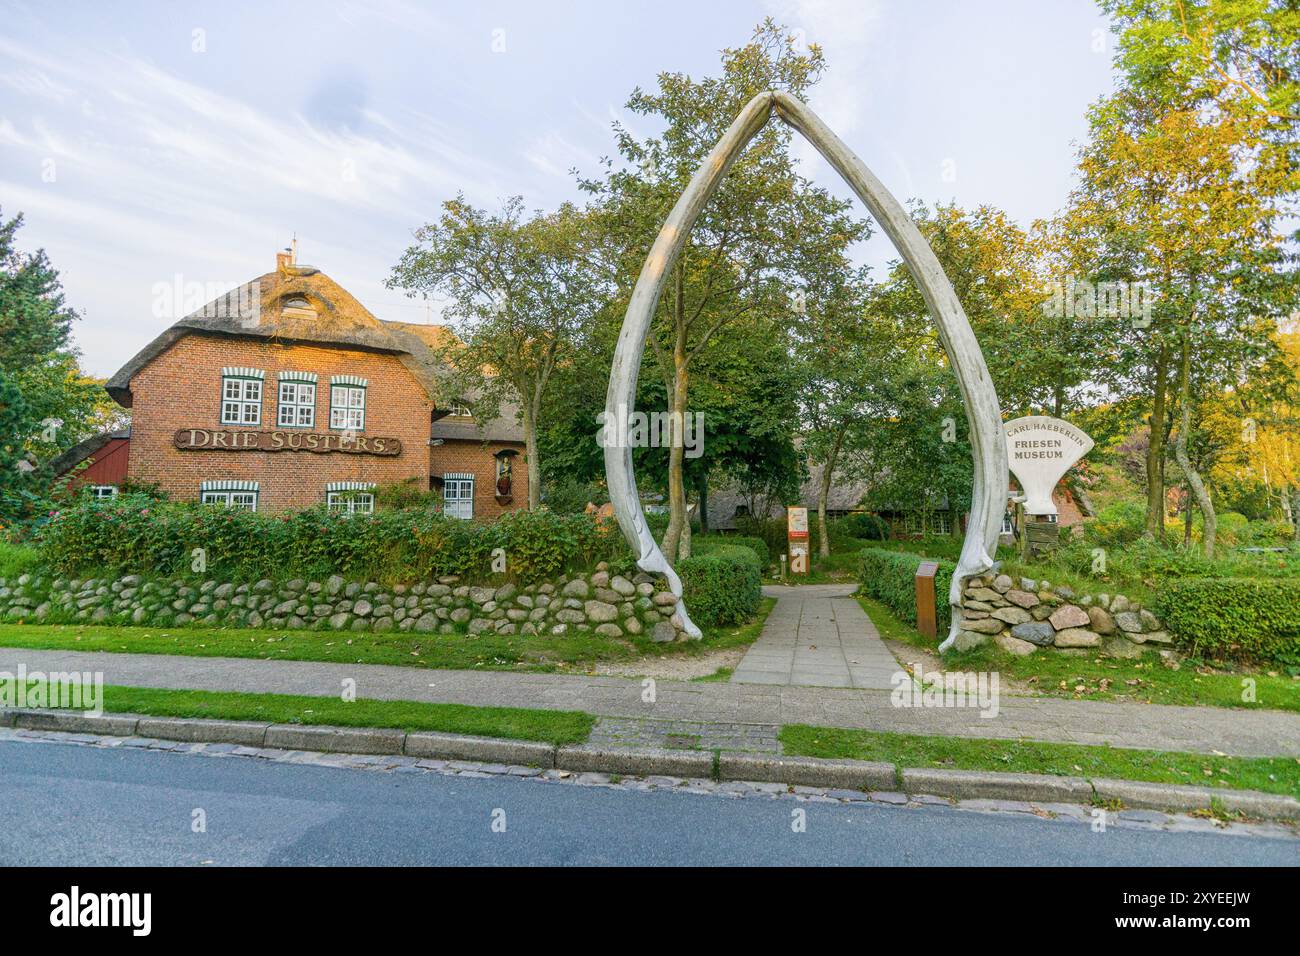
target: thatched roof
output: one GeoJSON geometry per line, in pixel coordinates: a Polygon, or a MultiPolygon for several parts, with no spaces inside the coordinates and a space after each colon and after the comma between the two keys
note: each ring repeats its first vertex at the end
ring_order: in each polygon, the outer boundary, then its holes
{"type": "MultiPolygon", "coordinates": [[[[449,401],[438,386],[446,371],[439,351],[457,340],[449,328],[380,320],[346,290],[315,267],[280,261],[276,270],[245,283],[177,321],[148,344],[107,381],[105,388],[113,399],[126,408],[132,405],[131,380],[146,366],[184,336],[195,334],[263,339],[276,342],[332,346],[391,354],[398,358],[436,404],[449,401]]],[[[523,441],[522,431],[516,422],[516,406],[502,406],[501,416],[484,430],[472,425],[477,440],[523,441]]]]}
{"type": "MultiPolygon", "coordinates": [[[[736,530],[737,509],[747,506],[745,496],[734,482],[722,482],[717,487],[710,485],[708,492],[708,517],[710,530],[736,530]]],[[[861,503],[870,489],[869,483],[861,480],[851,480],[837,473],[833,475],[828,497],[828,511],[841,512],[864,510],[861,503]]],[[[809,465],[809,476],[801,486],[797,503],[809,508],[810,513],[816,513],[824,464],[809,465]]],[[[779,518],[785,516],[785,505],[773,504],[768,515],[755,517],[779,518]]]]}

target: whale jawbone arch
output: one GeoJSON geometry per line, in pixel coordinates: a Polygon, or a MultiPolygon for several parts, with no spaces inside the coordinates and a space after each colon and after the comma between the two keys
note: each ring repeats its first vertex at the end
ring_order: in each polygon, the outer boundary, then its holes
{"type": "Polygon", "coordinates": [[[626,419],[620,420],[616,410],[633,408],[638,375],[647,335],[664,282],[696,219],[748,142],[766,125],[773,113],[805,137],[844,179],[897,248],[922,293],[960,386],[970,432],[974,471],[970,514],[963,546],[949,594],[953,626],[939,650],[950,649],[962,627],[961,591],[965,579],[991,569],[1006,504],[1008,484],[1007,456],[999,403],[980,347],[949,280],[933,252],[905,210],[853,152],[803,102],[784,92],[770,91],[758,95],[745,106],[694,175],[664,223],[648,255],[629,302],[615,352],[607,394],[606,429],[615,428],[615,442],[606,441],[604,449],[607,483],[616,518],[643,571],[664,575],[678,600],[677,609],[689,637],[700,637],[682,601],[682,583],[648,531],[637,491],[626,419]]]}

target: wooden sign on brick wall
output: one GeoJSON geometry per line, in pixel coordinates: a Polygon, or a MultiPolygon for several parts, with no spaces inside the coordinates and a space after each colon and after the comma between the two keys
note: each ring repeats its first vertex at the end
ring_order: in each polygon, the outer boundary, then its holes
{"type": "Polygon", "coordinates": [[[179,429],[174,436],[174,446],[182,450],[258,451],[268,452],[299,451],[321,454],[328,453],[363,454],[382,456],[398,456],[402,450],[402,442],[394,437],[367,436],[344,433],[316,433],[282,430],[270,431],[198,429],[179,429]]]}

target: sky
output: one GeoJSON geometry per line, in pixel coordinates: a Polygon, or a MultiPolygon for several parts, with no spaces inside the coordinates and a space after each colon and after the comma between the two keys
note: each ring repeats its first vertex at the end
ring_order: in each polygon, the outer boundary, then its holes
{"type": "MultiPolygon", "coordinates": [[[[416,227],[437,217],[441,203],[458,195],[490,209],[515,194],[537,210],[580,199],[572,169],[590,176],[614,149],[611,124],[618,119],[641,135],[655,130],[622,108],[633,88],[653,86],[659,72],[717,75],[721,49],[742,45],[765,15],[784,23],[799,42],[820,44],[829,68],[809,102],[898,198],[1000,207],[1023,225],[1060,209],[1072,185],[1075,150],[1086,134],[1085,109],[1112,89],[1112,38],[1093,0],[696,0],[419,3],[409,0],[206,3],[0,2],[0,216],[24,213],[20,249],[44,248],[61,277],[68,303],[82,314],[74,333],[87,372],[108,376],[180,315],[274,267],[274,255],[296,236],[300,262],[318,266],[385,320],[438,321],[438,309],[383,286],[416,227]]],[[[842,197],[852,195],[810,147],[796,141],[804,173],[842,197]]],[[[881,270],[895,255],[879,234],[858,251],[860,259],[881,270]]]]}

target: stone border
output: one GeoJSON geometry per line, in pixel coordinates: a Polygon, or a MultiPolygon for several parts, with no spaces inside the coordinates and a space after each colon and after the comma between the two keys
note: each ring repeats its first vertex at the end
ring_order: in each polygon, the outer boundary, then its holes
{"type": "Polygon", "coordinates": [[[1148,644],[1167,653],[1174,643],[1158,617],[1122,594],[1078,594],[1068,586],[992,571],[969,579],[962,590],[963,623],[953,646],[958,650],[967,650],[992,641],[1003,650],[1021,657],[1046,647],[1073,654],[1101,653],[1109,657],[1127,658],[1140,657],[1148,644]]]}
{"type": "Polygon", "coordinates": [[[332,633],[494,634],[560,635],[575,631],[615,638],[643,636],[658,644],[688,639],[686,623],[677,613],[678,598],[645,572],[628,577],[612,573],[607,562],[599,562],[594,571],[569,574],[521,586],[513,581],[497,584],[468,584],[455,575],[388,586],[332,575],[323,580],[256,581],[192,580],[181,577],[147,578],[139,574],[86,579],[25,573],[9,580],[0,576],[0,619],[12,623],[78,623],[187,628],[270,628],[332,633]]]}
{"type": "Polygon", "coordinates": [[[1126,808],[1180,812],[1209,810],[1213,804],[1250,818],[1300,821],[1300,801],[1287,796],[1260,792],[1132,781],[1028,774],[896,767],[889,763],[725,752],[563,745],[435,732],[404,732],[397,729],[304,725],[109,714],[96,716],[71,711],[0,709],[0,726],[31,730],[223,744],[345,754],[402,755],[427,759],[464,760],[568,771],[641,776],[663,775],[906,794],[960,800],[978,799],[1085,804],[1119,802],[1126,808]]]}

